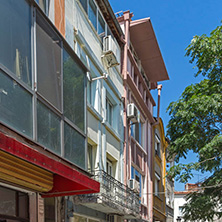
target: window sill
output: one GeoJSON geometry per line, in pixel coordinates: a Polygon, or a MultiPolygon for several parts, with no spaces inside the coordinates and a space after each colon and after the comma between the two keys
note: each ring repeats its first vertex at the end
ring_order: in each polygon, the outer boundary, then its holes
{"type": "Polygon", "coordinates": [[[138,146],[140,150],[146,155],[147,155],[147,152],[146,152],[144,147],[132,136],[131,137],[131,138],[137,146],[137,148],[138,146]]]}
{"type": "Polygon", "coordinates": [[[108,131],[119,141],[122,141],[121,137],[111,125],[106,121],[103,122],[103,123],[108,131]]]}
{"type": "Polygon", "coordinates": [[[99,112],[87,101],[87,111],[88,111],[98,120],[102,122],[102,118],[103,119],[99,112]]]}

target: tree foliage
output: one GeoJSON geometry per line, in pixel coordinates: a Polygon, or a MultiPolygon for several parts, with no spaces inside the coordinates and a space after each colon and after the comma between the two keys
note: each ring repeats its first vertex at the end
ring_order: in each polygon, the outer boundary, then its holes
{"type": "Polygon", "coordinates": [[[199,83],[188,86],[184,91],[178,101],[170,103],[168,110],[171,118],[167,127],[167,133],[170,138],[171,142],[169,150],[171,156],[175,156],[176,163],[174,167],[170,169],[169,175],[173,177],[177,180],[184,183],[193,177],[192,170],[203,172],[211,172],[210,176],[203,182],[197,192],[193,192],[187,196],[187,203],[184,207],[184,219],[192,221],[212,221],[215,216],[222,217],[222,25],[211,32],[209,37],[205,35],[199,36],[195,36],[186,50],[186,56],[190,56],[190,62],[195,64],[197,71],[195,75],[202,75],[206,78],[199,83]],[[188,151],[193,151],[197,156],[198,161],[194,163],[184,164],[178,163],[181,157],[186,158],[188,151]]]}

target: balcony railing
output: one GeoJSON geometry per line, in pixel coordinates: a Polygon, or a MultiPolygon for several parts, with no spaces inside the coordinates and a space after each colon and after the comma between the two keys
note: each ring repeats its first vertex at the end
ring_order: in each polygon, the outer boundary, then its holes
{"type": "Polygon", "coordinates": [[[95,197],[100,200],[104,204],[105,204],[110,207],[108,208],[116,209],[117,214],[118,213],[129,214],[139,215],[140,210],[139,195],[139,194],[126,186],[102,170],[98,170],[100,171],[95,171],[94,174],[93,179],[94,179],[100,183],[100,193],[81,195],[82,199],[85,197],[89,198],[89,200],[95,197]]]}

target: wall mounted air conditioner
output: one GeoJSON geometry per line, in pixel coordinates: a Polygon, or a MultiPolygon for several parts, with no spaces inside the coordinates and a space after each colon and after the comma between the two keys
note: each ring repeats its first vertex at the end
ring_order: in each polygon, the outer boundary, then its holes
{"type": "Polygon", "coordinates": [[[133,123],[138,123],[139,121],[139,112],[137,108],[134,103],[131,103],[127,105],[127,116],[131,121],[133,123]]]}
{"type": "Polygon", "coordinates": [[[117,57],[117,52],[118,50],[116,44],[113,39],[111,35],[109,35],[103,38],[103,54],[102,59],[103,57],[104,62],[108,68],[110,68],[119,65],[119,63],[117,57]]]}
{"type": "Polygon", "coordinates": [[[139,194],[140,190],[140,184],[137,180],[133,179],[130,179],[129,182],[129,187],[136,192],[138,192],[139,194]]]}

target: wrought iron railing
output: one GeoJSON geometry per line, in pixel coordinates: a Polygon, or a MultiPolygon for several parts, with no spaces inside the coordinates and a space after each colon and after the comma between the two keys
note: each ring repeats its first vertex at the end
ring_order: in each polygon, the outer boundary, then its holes
{"type": "Polygon", "coordinates": [[[98,170],[100,171],[95,171],[94,174],[93,179],[94,179],[100,183],[100,193],[94,194],[89,194],[86,196],[90,197],[94,196],[101,199],[102,202],[104,202],[111,207],[114,208],[121,210],[125,210],[123,208],[126,210],[129,210],[133,212],[133,214],[139,214],[140,207],[139,198],[139,194],[126,186],[102,170],[98,170]]]}

